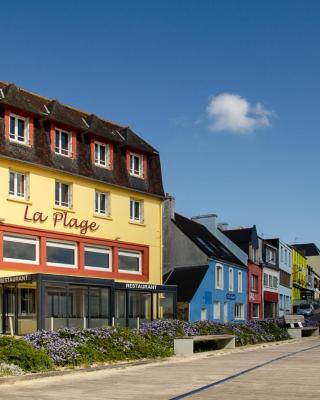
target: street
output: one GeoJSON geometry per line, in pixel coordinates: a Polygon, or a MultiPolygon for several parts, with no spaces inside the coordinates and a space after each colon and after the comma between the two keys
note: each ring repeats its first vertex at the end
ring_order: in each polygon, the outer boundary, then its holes
{"type": "Polygon", "coordinates": [[[66,399],[70,400],[82,398],[95,400],[108,399],[180,399],[184,398],[201,399],[244,399],[248,400],[277,399],[282,400],[286,398],[295,399],[316,398],[320,390],[318,366],[320,362],[320,338],[308,338],[298,342],[280,343],[243,349],[238,349],[234,351],[195,356],[188,359],[171,359],[167,361],[150,365],[133,366],[110,370],[103,370],[91,372],[77,372],[67,375],[35,379],[9,384],[0,384],[0,398],[43,400],[66,399]]]}

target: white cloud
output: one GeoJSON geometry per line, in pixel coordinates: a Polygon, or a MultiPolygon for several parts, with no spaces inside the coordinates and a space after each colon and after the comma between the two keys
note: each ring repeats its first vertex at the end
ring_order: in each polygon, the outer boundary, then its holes
{"type": "Polygon", "coordinates": [[[252,105],[244,98],[237,94],[223,93],[211,98],[207,110],[208,118],[212,121],[210,125],[210,129],[216,131],[229,131],[240,134],[249,133],[260,127],[267,127],[271,125],[270,116],[272,113],[263,107],[261,103],[259,103],[252,105]]]}

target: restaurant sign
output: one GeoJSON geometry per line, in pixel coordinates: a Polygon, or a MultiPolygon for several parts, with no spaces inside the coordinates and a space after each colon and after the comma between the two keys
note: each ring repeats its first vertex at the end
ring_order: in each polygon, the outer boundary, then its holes
{"type": "MultiPolygon", "coordinates": [[[[94,232],[98,230],[100,226],[95,222],[91,222],[87,220],[79,220],[75,218],[70,217],[68,211],[58,211],[51,214],[52,219],[54,227],[63,226],[61,227],[72,229],[72,228],[80,230],[80,234],[85,234],[89,231],[94,232]]],[[[24,220],[28,222],[39,223],[43,223],[47,221],[49,217],[49,215],[39,211],[33,212],[29,210],[29,205],[25,207],[24,220]]]]}
{"type": "Polygon", "coordinates": [[[25,275],[13,276],[8,277],[4,277],[0,278],[0,284],[11,283],[15,283],[32,281],[33,279],[33,275],[29,274],[25,275]]]}

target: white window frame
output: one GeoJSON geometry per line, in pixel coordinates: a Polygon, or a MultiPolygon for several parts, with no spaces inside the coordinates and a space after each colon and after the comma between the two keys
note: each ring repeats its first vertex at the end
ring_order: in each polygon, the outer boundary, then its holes
{"type": "Polygon", "coordinates": [[[238,293],[242,293],[243,291],[243,276],[242,271],[238,271],[238,293]]]}
{"type": "Polygon", "coordinates": [[[94,270],[110,272],[112,271],[112,249],[109,247],[101,246],[97,246],[88,244],[84,244],[84,264],[85,264],[85,253],[88,248],[90,252],[108,254],[109,256],[109,266],[108,268],[100,267],[95,267],[84,265],[85,268],[85,269],[90,270],[94,270]]]}
{"type": "Polygon", "coordinates": [[[39,238],[32,236],[23,235],[19,235],[8,233],[4,233],[3,238],[3,242],[6,241],[15,242],[26,243],[30,244],[31,243],[36,245],[36,259],[35,261],[20,259],[7,258],[3,257],[3,261],[8,262],[17,262],[27,264],[39,265],[39,238]]]}
{"type": "Polygon", "coordinates": [[[99,190],[95,190],[95,195],[94,204],[95,214],[105,216],[110,216],[110,193],[108,192],[103,192],[99,190]],[[101,212],[100,205],[100,197],[101,195],[105,195],[105,212],[101,212]],[[96,207],[96,200],[97,196],[99,197],[98,202],[98,210],[96,207]]]}
{"type": "Polygon", "coordinates": [[[218,320],[222,319],[221,318],[221,302],[219,301],[214,301],[213,304],[213,319],[218,320]]]}
{"type": "Polygon", "coordinates": [[[235,320],[244,320],[244,304],[242,303],[235,303],[235,320]],[[240,310],[240,315],[238,311],[240,310]]]}
{"type": "Polygon", "coordinates": [[[9,196],[13,198],[20,199],[28,200],[29,198],[29,174],[27,173],[11,170],[9,170],[9,196]],[[24,176],[24,192],[22,196],[20,195],[18,195],[17,191],[18,183],[17,185],[18,175],[24,176]],[[14,191],[12,194],[10,191],[10,180],[11,174],[14,174],[14,191]]]}
{"type": "Polygon", "coordinates": [[[144,201],[140,199],[138,199],[130,198],[130,221],[132,222],[139,223],[143,223],[144,221],[144,201]],[[139,203],[139,218],[135,218],[134,213],[135,207],[135,203],[139,203]]]}
{"type": "Polygon", "coordinates": [[[258,291],[258,279],[259,279],[258,275],[252,274],[251,277],[251,291],[256,292],[258,291]],[[256,285],[255,287],[254,283],[255,281],[256,285]]]}
{"type": "Polygon", "coordinates": [[[215,285],[216,289],[222,289],[223,291],[224,285],[224,272],[223,265],[221,264],[216,264],[215,269],[215,285]],[[218,281],[218,270],[221,269],[221,283],[219,286],[218,281]]]}
{"type": "Polygon", "coordinates": [[[29,141],[29,118],[23,117],[19,115],[11,113],[9,113],[9,141],[21,144],[28,145],[29,141]],[[22,141],[18,140],[18,125],[17,121],[18,119],[23,120],[25,124],[24,129],[24,141],[22,141]],[[11,117],[15,119],[15,127],[14,138],[11,138],[11,117]]]}
{"type": "Polygon", "coordinates": [[[268,247],[266,247],[266,261],[270,264],[275,265],[276,263],[276,254],[275,250],[272,249],[268,247]],[[273,257],[270,257],[271,256],[273,257]]]}
{"type": "Polygon", "coordinates": [[[130,163],[129,167],[130,171],[130,175],[133,176],[137,177],[142,178],[144,177],[144,173],[143,169],[144,165],[144,155],[131,152],[129,154],[129,163],[130,163]],[[134,169],[134,159],[136,156],[139,160],[139,170],[137,173],[134,169]]]}
{"type": "Polygon", "coordinates": [[[118,271],[124,273],[132,274],[137,275],[141,275],[142,271],[142,252],[138,251],[129,250],[125,249],[119,249],[118,254],[118,260],[119,258],[118,266],[118,271]],[[124,270],[120,268],[120,256],[124,256],[138,258],[139,260],[139,271],[134,271],[124,270]]]}
{"type": "Polygon", "coordinates": [[[228,287],[229,291],[234,291],[234,273],[233,268],[230,267],[228,273],[228,280],[229,278],[228,287]]]}
{"type": "Polygon", "coordinates": [[[55,206],[59,207],[68,208],[70,208],[69,209],[73,207],[72,200],[73,200],[72,193],[73,188],[71,183],[59,181],[56,180],[55,183],[55,189],[54,187],[55,192],[54,192],[56,197],[56,184],[58,184],[59,186],[59,197],[57,200],[55,197],[55,206]],[[61,200],[62,196],[61,195],[62,187],[61,185],[66,185],[69,187],[68,198],[68,205],[64,205],[61,200]]]}
{"type": "Polygon", "coordinates": [[[94,163],[96,166],[109,169],[110,167],[110,145],[108,144],[97,141],[94,141],[94,163]],[[105,149],[105,160],[102,161],[100,157],[100,147],[104,147],[105,149]],[[96,145],[98,148],[98,158],[96,158],[96,145]]]}
{"type": "Polygon", "coordinates": [[[74,249],[74,257],[75,263],[73,264],[56,263],[48,262],[46,259],[46,265],[49,266],[59,267],[72,268],[77,269],[78,267],[78,246],[77,242],[67,241],[62,241],[54,239],[47,238],[46,243],[46,249],[48,246],[51,247],[72,249],[74,249]]]}
{"type": "Polygon", "coordinates": [[[252,318],[255,319],[259,319],[260,311],[260,304],[256,303],[252,303],[252,318]],[[253,314],[253,310],[256,305],[258,309],[258,316],[254,316],[253,314]]]}
{"type": "Polygon", "coordinates": [[[72,157],[72,132],[70,131],[66,131],[62,129],[56,128],[54,128],[54,150],[55,154],[70,158],[72,157]],[[66,155],[63,151],[61,145],[61,134],[63,133],[68,135],[68,152],[66,155]],[[59,141],[57,145],[56,141],[56,135],[57,131],[59,135],[59,141]]]}

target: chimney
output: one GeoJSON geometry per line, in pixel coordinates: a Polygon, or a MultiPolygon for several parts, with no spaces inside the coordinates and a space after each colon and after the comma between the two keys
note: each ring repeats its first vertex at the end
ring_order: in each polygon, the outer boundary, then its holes
{"type": "Polygon", "coordinates": [[[164,216],[170,219],[174,220],[175,218],[175,198],[167,193],[166,194],[165,199],[163,205],[163,210],[164,216]]]}
{"type": "Polygon", "coordinates": [[[217,217],[219,217],[215,214],[208,214],[206,215],[202,215],[196,216],[191,218],[193,221],[203,225],[204,225],[214,236],[217,230],[217,217]]]}
{"type": "Polygon", "coordinates": [[[225,231],[228,230],[229,226],[230,225],[226,222],[221,222],[217,224],[217,226],[221,231],[225,231]]]}

